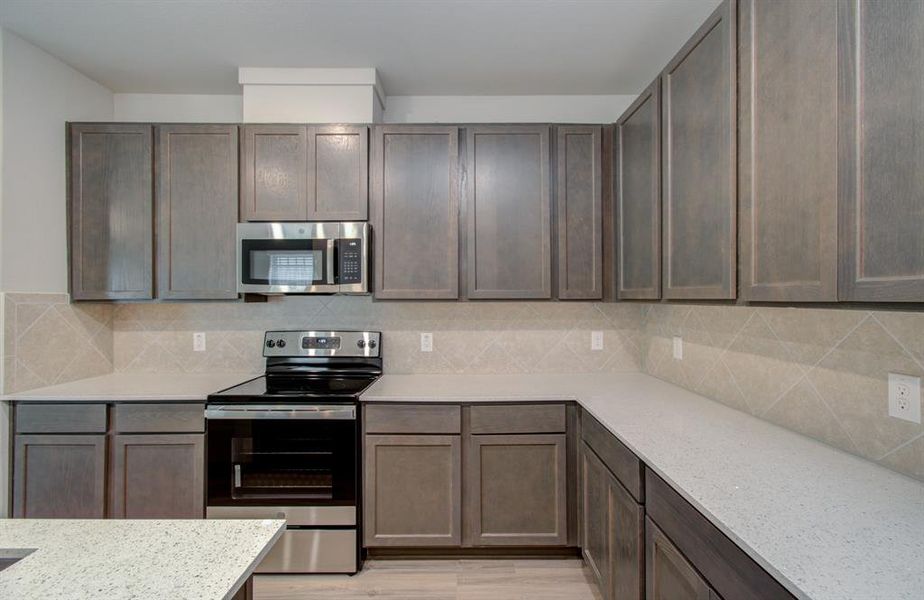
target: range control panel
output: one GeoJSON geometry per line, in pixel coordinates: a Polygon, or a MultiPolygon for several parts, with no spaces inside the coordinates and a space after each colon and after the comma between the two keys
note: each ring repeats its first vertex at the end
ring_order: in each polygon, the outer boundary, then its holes
{"type": "Polygon", "coordinates": [[[379,357],[381,350],[381,332],[361,331],[328,331],[288,330],[286,331],[267,331],[264,336],[263,353],[264,357],[323,357],[332,356],[355,357],[379,357]]]}
{"type": "Polygon", "coordinates": [[[362,239],[342,239],[338,240],[339,248],[339,284],[356,284],[362,282],[363,274],[362,258],[363,252],[362,239]]]}

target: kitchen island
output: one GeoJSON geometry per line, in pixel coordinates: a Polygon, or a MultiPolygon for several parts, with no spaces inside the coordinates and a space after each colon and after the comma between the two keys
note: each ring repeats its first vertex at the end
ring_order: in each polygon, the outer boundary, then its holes
{"type": "Polygon", "coordinates": [[[0,597],[21,600],[93,600],[230,599],[242,587],[285,529],[285,520],[74,520],[0,519],[0,564],[14,563],[0,572],[0,597]]]}

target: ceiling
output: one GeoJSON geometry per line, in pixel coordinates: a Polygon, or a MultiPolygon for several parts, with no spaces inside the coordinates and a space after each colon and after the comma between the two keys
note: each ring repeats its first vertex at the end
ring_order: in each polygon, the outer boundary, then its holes
{"type": "Polygon", "coordinates": [[[163,93],[240,93],[236,67],[376,67],[388,95],[634,94],[642,90],[719,3],[717,0],[1,0],[0,24],[116,92],[163,93]]]}

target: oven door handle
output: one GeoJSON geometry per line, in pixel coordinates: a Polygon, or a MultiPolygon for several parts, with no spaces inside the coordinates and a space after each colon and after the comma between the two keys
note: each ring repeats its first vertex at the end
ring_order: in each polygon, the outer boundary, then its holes
{"type": "Polygon", "coordinates": [[[356,420],[356,406],[328,405],[212,405],[205,408],[205,418],[209,420],[251,420],[258,419],[281,420],[356,420]]]}
{"type": "Polygon", "coordinates": [[[335,240],[330,238],[326,239],[326,264],[327,274],[326,283],[329,285],[334,285],[337,283],[337,279],[335,275],[335,240]]]}

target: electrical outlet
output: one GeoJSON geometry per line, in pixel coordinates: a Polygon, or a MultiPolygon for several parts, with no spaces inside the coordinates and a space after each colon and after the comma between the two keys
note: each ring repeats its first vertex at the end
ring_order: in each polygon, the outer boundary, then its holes
{"type": "Polygon", "coordinates": [[[673,336],[673,358],[677,360],[683,360],[683,342],[682,337],[678,336],[673,336]]]}
{"type": "Polygon", "coordinates": [[[921,424],[920,378],[906,375],[889,373],[889,416],[921,424]]]}
{"type": "Polygon", "coordinates": [[[420,348],[421,352],[433,352],[433,333],[420,333],[420,348]]]}
{"type": "Polygon", "coordinates": [[[193,350],[196,352],[202,352],[206,351],[206,332],[197,332],[193,334],[193,350]]]}
{"type": "Polygon", "coordinates": [[[591,351],[599,351],[604,349],[604,336],[603,331],[591,331],[591,351]]]}

